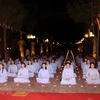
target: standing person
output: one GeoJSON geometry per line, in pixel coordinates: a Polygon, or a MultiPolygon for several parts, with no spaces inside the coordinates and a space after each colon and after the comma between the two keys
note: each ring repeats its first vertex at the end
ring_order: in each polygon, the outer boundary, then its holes
{"type": "Polygon", "coordinates": [[[14,82],[26,83],[30,83],[29,77],[29,73],[27,68],[26,67],[25,63],[23,61],[21,64],[21,69],[19,69],[18,74],[16,78],[14,78],[14,82]]]}
{"type": "Polygon", "coordinates": [[[42,67],[39,72],[38,75],[38,77],[36,79],[38,83],[50,83],[49,79],[50,79],[49,71],[48,71],[46,67],[46,63],[42,63],[42,67]]]}
{"type": "Polygon", "coordinates": [[[62,74],[62,78],[60,84],[69,85],[69,84],[73,85],[76,84],[76,78],[74,77],[74,73],[73,69],[70,68],[70,63],[69,62],[65,62],[67,63],[65,64],[66,68],[64,68],[62,74]]]}
{"type": "Polygon", "coordinates": [[[0,65],[0,83],[1,83],[7,82],[8,76],[7,78],[7,73],[6,69],[5,69],[3,64],[1,62],[0,65]]]}
{"type": "Polygon", "coordinates": [[[92,62],[90,65],[90,69],[87,71],[86,76],[86,80],[88,84],[100,84],[100,79],[98,70],[95,68],[95,64],[92,62]]]}

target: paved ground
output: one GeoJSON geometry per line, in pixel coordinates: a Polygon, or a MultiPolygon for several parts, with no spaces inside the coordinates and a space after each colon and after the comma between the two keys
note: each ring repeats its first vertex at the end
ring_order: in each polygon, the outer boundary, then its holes
{"type": "Polygon", "coordinates": [[[51,83],[49,84],[44,85],[42,84],[37,84],[35,79],[36,77],[35,75],[35,77],[30,79],[31,81],[31,83],[29,84],[16,84],[13,82],[13,78],[9,78],[8,82],[6,83],[8,84],[0,84],[0,90],[7,91],[7,90],[14,91],[14,90],[17,91],[25,91],[40,92],[52,92],[67,93],[100,93],[100,85],[89,85],[84,82],[86,81],[82,79],[81,72],[82,74],[81,70],[77,69],[75,71],[77,74],[77,85],[72,86],[66,85],[60,85],[61,74],[62,70],[56,72],[58,73],[56,74],[54,79],[51,79],[51,83]]]}

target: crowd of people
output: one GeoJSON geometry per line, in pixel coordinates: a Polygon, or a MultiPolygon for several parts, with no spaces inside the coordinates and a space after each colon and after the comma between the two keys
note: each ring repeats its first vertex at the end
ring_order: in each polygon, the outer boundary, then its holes
{"type": "Polygon", "coordinates": [[[3,58],[0,62],[0,83],[8,82],[8,78],[11,77],[13,77],[13,81],[17,83],[31,83],[30,78],[35,76],[36,75],[37,75],[36,82],[41,83],[50,83],[50,78],[55,78],[55,74],[57,74],[57,70],[60,70],[62,67],[63,64],[63,68],[60,83],[62,85],[66,85],[70,84],[73,85],[77,84],[77,79],[76,81],[77,75],[75,72],[75,69],[78,68],[80,68],[82,71],[82,78],[85,79],[88,84],[100,84],[100,76],[98,68],[99,66],[96,67],[95,64],[95,60],[91,55],[87,56],[89,55],[84,56],[80,53],[74,54],[74,59],[70,54],[66,59],[66,51],[62,51],[58,52],[53,52],[47,53],[40,55],[29,56],[26,58],[18,58],[14,60],[10,58],[9,59],[7,64],[3,58]]]}

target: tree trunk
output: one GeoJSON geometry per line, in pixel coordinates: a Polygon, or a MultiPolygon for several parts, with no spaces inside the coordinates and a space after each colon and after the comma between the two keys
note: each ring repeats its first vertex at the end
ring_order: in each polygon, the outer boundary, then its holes
{"type": "Polygon", "coordinates": [[[6,35],[6,28],[4,26],[4,54],[5,62],[7,62],[7,48],[6,35]]]}

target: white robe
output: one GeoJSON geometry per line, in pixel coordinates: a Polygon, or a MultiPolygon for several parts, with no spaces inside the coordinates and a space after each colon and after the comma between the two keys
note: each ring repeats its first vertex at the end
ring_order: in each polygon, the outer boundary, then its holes
{"type": "Polygon", "coordinates": [[[19,70],[21,68],[21,64],[17,64],[17,69],[19,70]]]}
{"type": "Polygon", "coordinates": [[[86,64],[86,62],[82,62],[81,64],[81,68],[83,72],[84,67],[86,64]]]}
{"type": "Polygon", "coordinates": [[[50,78],[54,78],[54,75],[52,66],[49,64],[48,63],[47,68],[48,72],[49,70],[50,78]]]}
{"type": "Polygon", "coordinates": [[[26,83],[30,83],[28,70],[27,68],[22,68],[18,71],[18,75],[15,79],[14,77],[14,82],[26,83]]]}
{"type": "Polygon", "coordinates": [[[62,73],[62,78],[60,84],[68,85],[69,84],[73,85],[76,84],[76,78],[74,77],[74,73],[72,69],[70,68],[65,68],[62,73]],[[71,78],[69,80],[65,79],[67,78],[71,78]]]}
{"type": "Polygon", "coordinates": [[[38,77],[36,79],[38,83],[50,83],[49,79],[50,77],[49,73],[47,69],[40,69],[39,74],[38,72],[38,77]]]}
{"type": "Polygon", "coordinates": [[[8,74],[7,72],[8,76],[9,77],[16,77],[18,70],[16,65],[14,64],[12,65],[10,65],[8,69],[8,74]]]}
{"type": "Polygon", "coordinates": [[[32,65],[27,65],[26,68],[28,69],[29,73],[29,77],[34,77],[35,69],[36,68],[32,65]]]}
{"type": "Polygon", "coordinates": [[[8,77],[7,76],[7,72],[5,68],[3,71],[3,74],[1,69],[0,71],[0,83],[8,82],[7,81],[8,77]]]}
{"type": "Polygon", "coordinates": [[[86,64],[83,69],[83,79],[86,79],[86,74],[90,67],[91,66],[86,64]]]}
{"type": "Polygon", "coordinates": [[[56,74],[57,67],[57,63],[52,63],[51,61],[50,65],[51,65],[53,69],[53,73],[56,74]]]}
{"type": "Polygon", "coordinates": [[[100,79],[98,70],[94,68],[94,69],[91,68],[87,71],[86,76],[86,80],[88,84],[100,84],[100,79]],[[92,80],[92,78],[97,78],[94,80],[92,80]]]}
{"type": "Polygon", "coordinates": [[[39,63],[37,62],[33,62],[33,64],[32,64],[35,68],[35,72],[37,75],[40,69],[39,63]]]}
{"type": "MultiPolygon", "coordinates": [[[[77,75],[74,71],[74,67],[71,63],[70,67],[73,71],[74,73],[74,77],[77,77],[77,75]]],[[[66,69],[66,65],[65,64],[64,69],[66,69]]]]}

